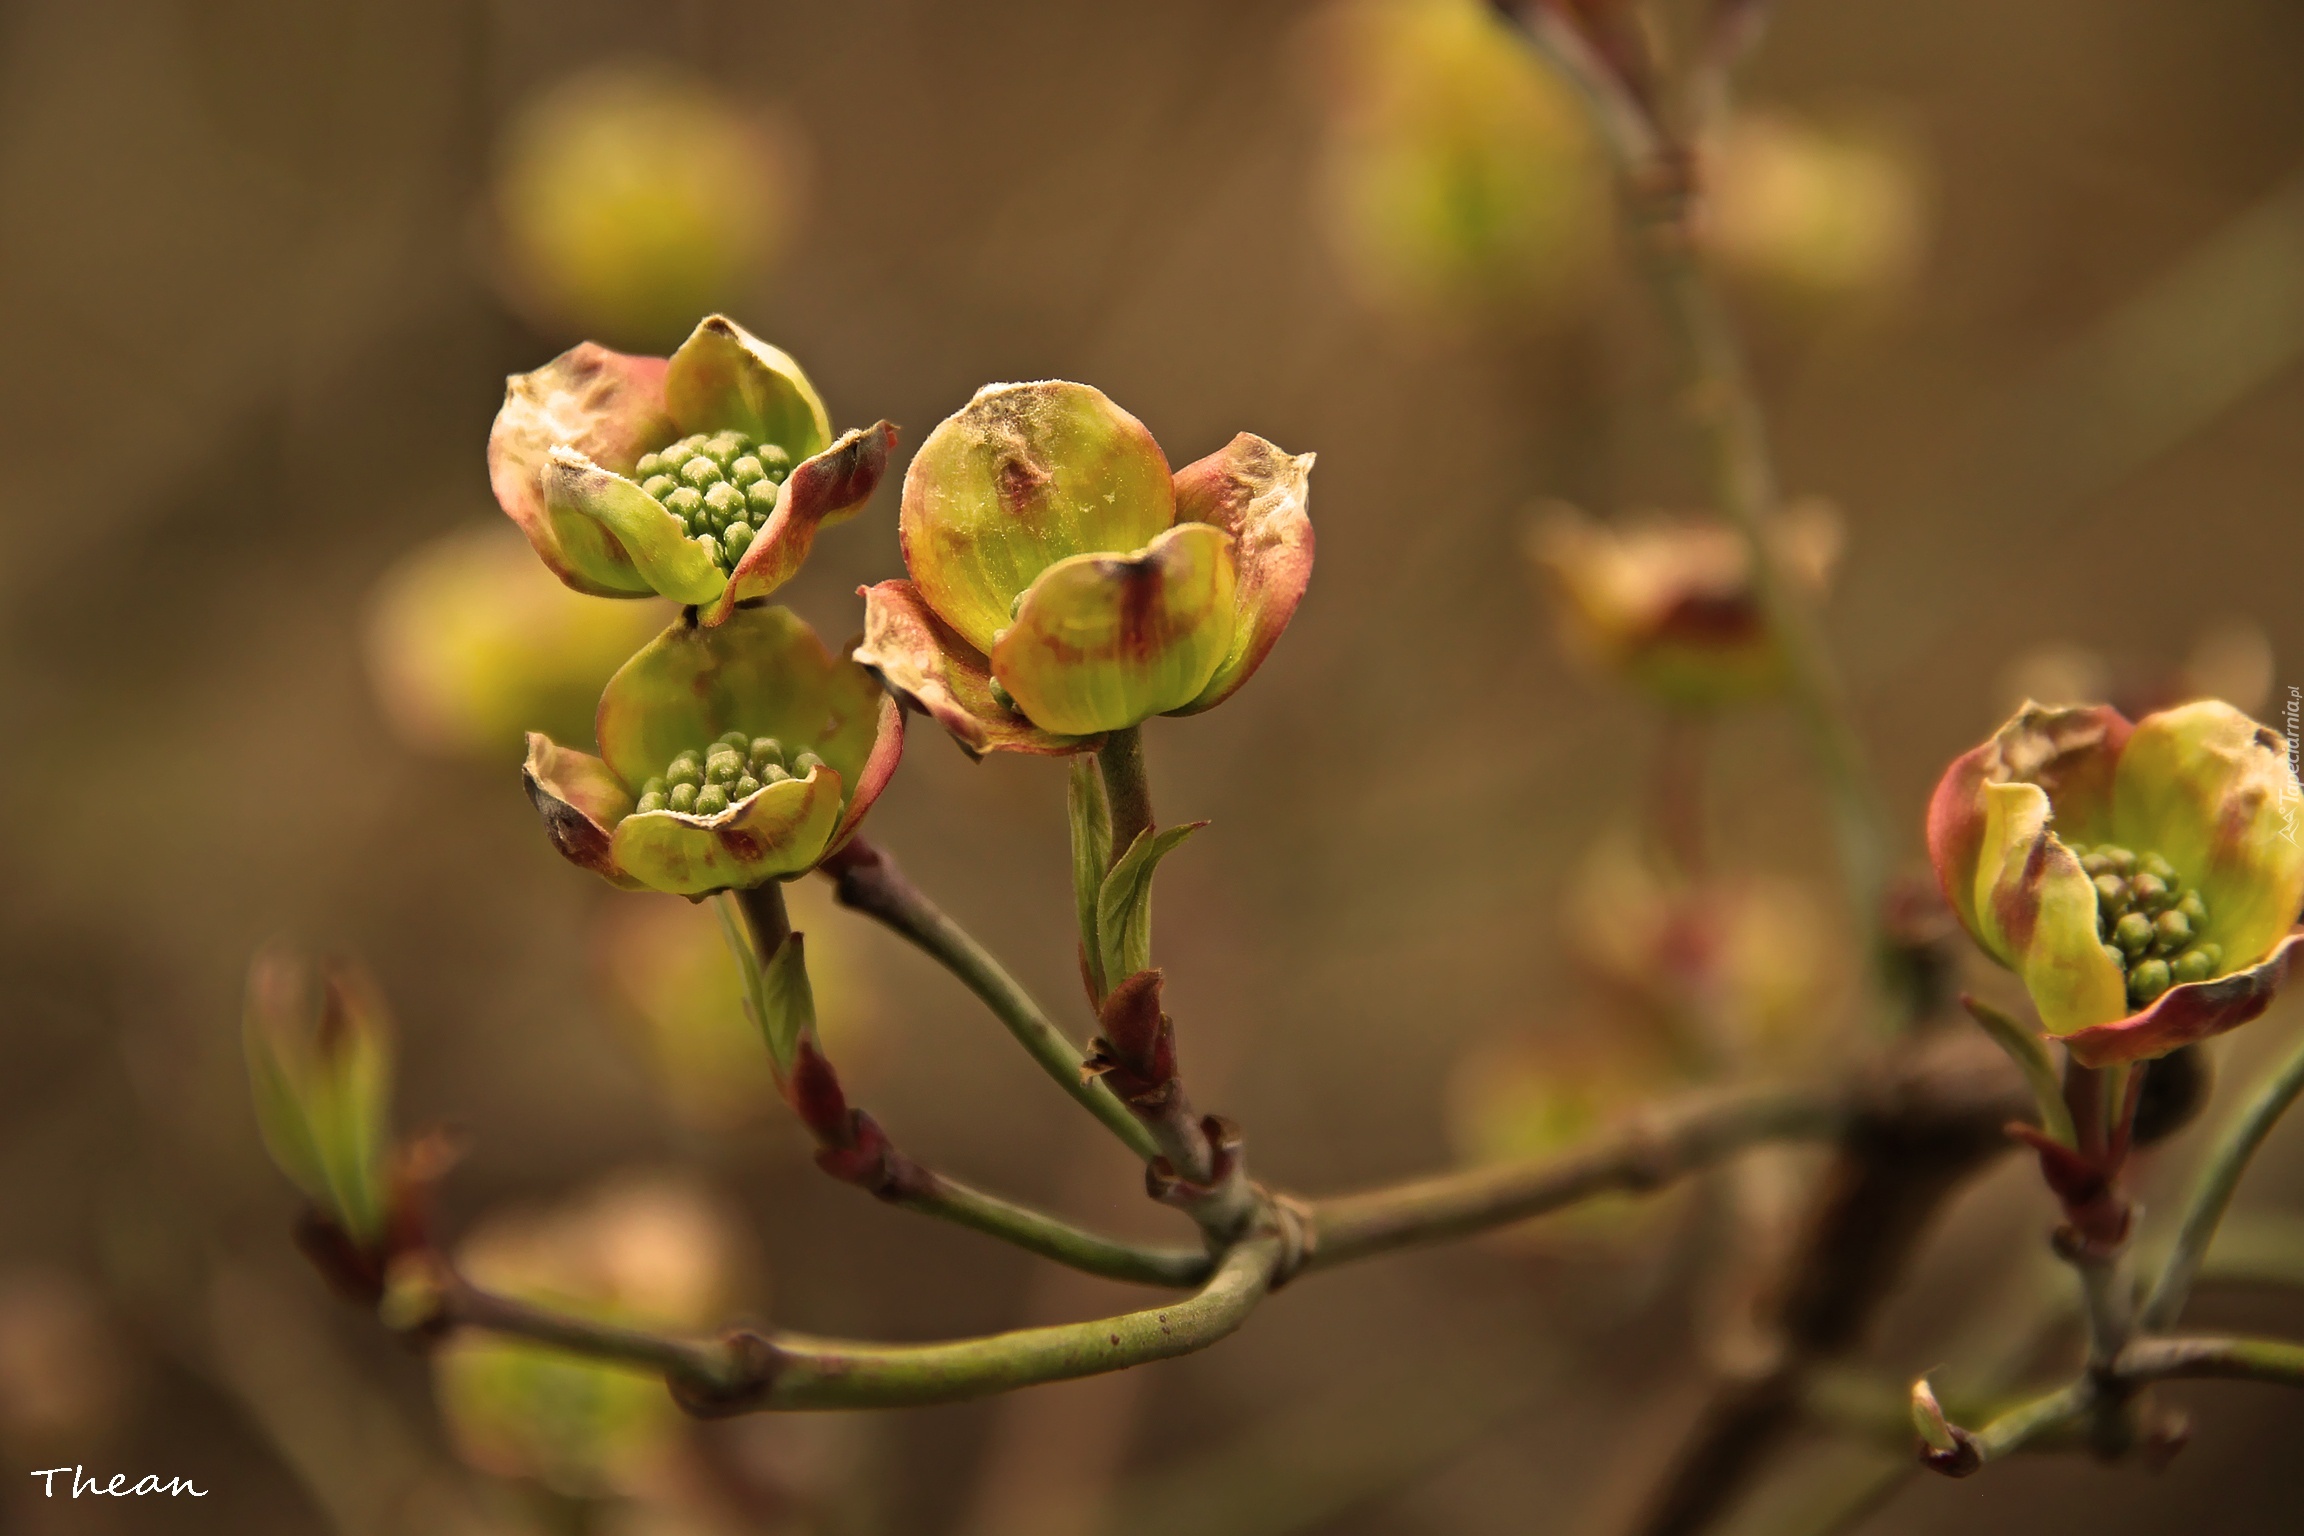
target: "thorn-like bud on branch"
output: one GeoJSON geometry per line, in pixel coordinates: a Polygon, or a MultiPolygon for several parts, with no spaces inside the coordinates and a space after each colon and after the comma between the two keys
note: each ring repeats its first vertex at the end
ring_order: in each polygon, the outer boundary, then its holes
{"type": "Polygon", "coordinates": [[[1920,1461],[1932,1470],[1951,1477],[1966,1477],[1982,1467],[1982,1458],[1969,1434],[1948,1420],[1926,1377],[1914,1381],[1911,1391],[1911,1416],[1920,1441],[1920,1461]]]}
{"type": "Polygon", "coordinates": [[[405,1334],[428,1334],[438,1330],[444,1318],[451,1281],[440,1257],[427,1251],[415,1251],[396,1256],[386,1269],[382,1294],[377,1307],[379,1320],[392,1331],[405,1334]]]}
{"type": "Polygon", "coordinates": [[[1104,1075],[1116,1094],[1130,1103],[1141,1103],[1163,1096],[1177,1075],[1177,1057],[1172,1022],[1161,1008],[1163,977],[1159,969],[1137,971],[1113,989],[1100,1010],[1101,1031],[1083,1071],[1104,1075]]]}
{"type": "Polygon", "coordinates": [[[1951,1452],[1958,1446],[1954,1431],[1927,1379],[1924,1375],[1913,1382],[1910,1394],[1911,1413],[1915,1428],[1923,1444],[1932,1451],[1951,1452]]]}

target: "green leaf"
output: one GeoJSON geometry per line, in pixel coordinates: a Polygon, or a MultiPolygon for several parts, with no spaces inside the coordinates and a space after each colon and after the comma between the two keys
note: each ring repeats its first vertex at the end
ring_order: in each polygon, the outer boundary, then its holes
{"type": "Polygon", "coordinates": [[[804,934],[792,933],[766,965],[763,980],[763,1007],[766,1019],[765,1029],[771,1056],[780,1077],[789,1077],[801,1038],[815,1039],[815,1015],[811,987],[804,959],[804,934]]]}
{"type": "Polygon", "coordinates": [[[763,967],[734,896],[723,894],[714,901],[725,939],[741,973],[747,1011],[765,1039],[779,1086],[788,1080],[801,1038],[815,1036],[815,1019],[812,991],[806,971],[802,934],[790,934],[763,967]]]}
{"type": "Polygon", "coordinates": [[[1093,991],[1100,1000],[1108,988],[1098,933],[1098,895],[1111,861],[1111,828],[1105,790],[1095,757],[1083,752],[1071,758],[1067,805],[1071,834],[1072,868],[1082,953],[1093,991]]]}
{"type": "Polygon", "coordinates": [[[1114,865],[1099,887],[1096,922],[1103,972],[1106,977],[1127,977],[1149,967],[1152,879],[1158,863],[1191,834],[1208,824],[1204,821],[1142,832],[1114,865]]]}
{"type": "Polygon", "coordinates": [[[274,1037],[252,1013],[244,1030],[247,1063],[259,1131],[265,1148],[280,1171],[306,1196],[318,1201],[326,1198],[327,1186],[319,1153],[306,1118],[303,1101],[289,1068],[277,1056],[274,1037]]]}
{"type": "Polygon", "coordinates": [[[2063,1095],[2061,1078],[2044,1036],[1972,996],[1962,995],[1962,1006],[2021,1070],[2033,1092],[2040,1114],[2043,1131],[2068,1148],[2078,1145],[2073,1123],[2063,1095]]]}
{"type": "Polygon", "coordinates": [[[788,1017],[791,1003],[789,981],[779,990],[769,980],[777,961],[795,947],[787,941],[764,969],[735,895],[724,892],[713,899],[728,949],[737,964],[742,983],[746,1014],[761,1032],[771,1054],[772,1069],[780,1086],[786,1078],[796,1049],[799,1028],[813,1027],[812,995],[808,992],[804,968],[800,974],[800,1001],[807,1015],[796,1027],[788,1017]]]}

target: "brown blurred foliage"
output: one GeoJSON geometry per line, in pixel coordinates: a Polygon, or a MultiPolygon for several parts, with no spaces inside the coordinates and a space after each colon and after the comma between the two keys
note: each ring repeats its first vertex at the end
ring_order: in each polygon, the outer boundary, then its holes
{"type": "MultiPolygon", "coordinates": [[[[814,1174],[784,1116],[684,1116],[632,1041],[600,950],[617,895],[552,853],[507,761],[443,759],[402,744],[367,684],[362,613],[380,575],[424,539],[491,515],[481,451],[503,378],[579,339],[547,306],[509,306],[486,209],[505,129],[540,92],[605,64],[677,70],[797,133],[812,165],[787,233],[726,275],[733,312],[803,361],[841,420],[897,419],[909,444],[988,379],[1079,377],[1126,401],[1182,459],[1248,429],[1318,455],[1319,572],[1287,640],[1231,708],[1148,732],[1161,813],[1214,820],[1162,880],[1160,949],[1195,1097],[1248,1125],[1264,1176],[1318,1192],[1447,1160],[1446,1085],[1476,1043],[1559,1025],[1576,965],[1560,905],[1599,825],[1634,793],[1659,726],[1559,658],[1517,542],[1531,504],[1694,506],[1701,484],[1642,295],[1602,263],[1547,325],[1426,323],[1374,308],[1332,241],[1334,105],[1320,6],[1243,0],[1128,6],[591,0],[22,0],[0,13],[0,444],[13,471],[0,513],[0,789],[15,812],[0,846],[0,1527],[35,1532],[524,1532],[568,1512],[461,1468],[431,1406],[426,1368],[325,1296],[286,1245],[291,1195],[262,1161],[239,1069],[238,991],[250,950],[279,932],[366,958],[403,1021],[403,1123],[454,1122],[473,1137],[447,1219],[563,1198],[629,1166],[679,1164],[746,1227],[774,1278],[737,1298],[795,1328],[916,1338],[1125,1303],[1119,1286],[1035,1287],[1023,1256],[880,1207],[814,1174]],[[205,1501],[44,1502],[24,1471],[62,1463],[194,1479],[205,1501]]],[[[2304,166],[2304,13],[2283,2],[1787,3],[1747,78],[1750,101],[1813,122],[1886,122],[1927,164],[1926,231],[1892,304],[1748,301],[1787,486],[1843,508],[1848,547],[1829,614],[1908,858],[1938,765],[1990,729],[2010,662],[2050,641],[2159,677],[2228,620],[2261,625],[2283,689],[2298,666],[2304,321],[2296,177],[2304,166]]],[[[1686,1274],[1629,1292],[1599,1256],[1482,1245],[1389,1260],[1290,1288],[1222,1349],[1154,1369],[1076,1424],[1061,1466],[1099,1469],[1063,1507],[1117,1531],[1511,1534],[1606,1503],[1697,1380],[1686,1274]]],[[[1098,1140],[947,977],[861,924],[846,931],[877,1016],[850,1086],[907,1148],[955,1172],[1132,1233],[1168,1233],[1121,1151],[1098,1140]]],[[[2153,1480],[2047,1458],[1913,1489],[1867,1532],[2291,1530],[2304,1492],[2304,1403],[2245,1389],[2178,1393],[2199,1421],[2191,1450],[2153,1480]]],[[[1057,764],[968,761],[922,726],[872,831],[1081,1033],[1057,764]]],[[[1009,1432],[1019,1405],[987,1402],[725,1445],[747,1488],[813,1487],[847,1532],[961,1530],[987,1476],[1055,1475],[1009,1432]]],[[[1721,858],[1830,890],[1831,862],[1796,732],[1769,710],[1726,720],[1711,753],[1721,858]]],[[[2046,1202],[2013,1164],[1963,1202],[1890,1317],[1882,1358],[1925,1369],[2044,1228],[2046,1202]]],[[[892,490],[820,544],[790,600],[834,637],[858,625],[857,584],[897,572],[892,490]]],[[[2304,1307],[2224,1294],[2204,1320],[2296,1332],[2304,1307]]],[[[2304,1191],[2292,1130],[2243,1196],[2275,1207],[2304,1191]]],[[[2223,1049],[2241,1063],[2296,1027],[2293,1003],[2223,1049]]],[[[2183,1144],[2143,1191],[2166,1206],[2183,1144]]]]}

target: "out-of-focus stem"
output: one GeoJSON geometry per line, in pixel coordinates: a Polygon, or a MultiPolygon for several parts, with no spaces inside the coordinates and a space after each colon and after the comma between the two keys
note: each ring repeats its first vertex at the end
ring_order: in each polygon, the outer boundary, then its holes
{"type": "Polygon", "coordinates": [[[1448,1240],[1562,1208],[1603,1193],[1652,1189],[1765,1141],[1830,1139],[1845,1127],[1850,1112],[1843,1095],[1772,1088],[1706,1096],[1588,1150],[1544,1161],[1465,1171],[1318,1201],[1311,1206],[1315,1240],[1308,1266],[1319,1269],[1406,1246],[1448,1240]]]}
{"type": "Polygon", "coordinates": [[[945,966],[987,1005],[1044,1071],[1140,1157],[1148,1161],[1160,1151],[1148,1130],[1098,1079],[1082,1076],[1084,1053],[1047,1016],[1026,990],[971,936],[915,887],[886,854],[859,837],[853,839],[822,868],[834,882],[840,903],[876,918],[945,966]]]}
{"type": "Polygon", "coordinates": [[[1785,658],[1791,693],[1826,785],[1850,903],[1870,955],[1876,955],[1886,878],[1884,822],[1842,688],[1816,617],[1783,568],[1772,536],[1781,499],[1760,408],[1733,325],[1691,242],[1685,196],[1668,192],[1654,199],[1640,220],[1643,255],[1661,308],[1679,344],[1691,411],[1708,447],[1718,508],[1743,534],[1754,575],[1755,589],[1785,658]]]}
{"type": "Polygon", "coordinates": [[[2173,1325],[2181,1314],[2190,1289],[2253,1154],[2304,1088],[2304,1044],[2299,1044],[2262,1080],[2254,1096],[2226,1123],[2203,1164],[2187,1203],[2175,1245],[2166,1260],[2141,1312],[2141,1324],[2146,1331],[2161,1331],[2173,1325]]]}
{"type": "Polygon", "coordinates": [[[525,1339],[593,1359],[636,1366],[662,1373],[667,1379],[711,1391],[730,1391],[742,1384],[744,1367],[736,1354],[721,1342],[662,1334],[571,1315],[486,1290],[458,1277],[448,1277],[440,1319],[448,1324],[525,1339]]]}
{"type": "Polygon", "coordinates": [[[2096,1406],[2100,1395],[2093,1380],[2085,1378],[2010,1409],[1968,1437],[1968,1443],[1977,1455],[1977,1466],[2010,1454],[2046,1434],[2078,1425],[2096,1406]]]}
{"type": "Polygon", "coordinates": [[[2292,1387],[2304,1387],[2304,1344],[2286,1341],[2214,1337],[2142,1339],[2130,1345],[2115,1363],[2115,1374],[2124,1382],[2207,1378],[2248,1380],[2292,1387]]]}
{"type": "Polygon", "coordinates": [[[1764,419],[1734,325],[1696,249],[1693,231],[1693,147],[1675,140],[1617,77],[1580,31],[1571,9],[1543,3],[1498,5],[1582,93],[1624,185],[1637,248],[1679,352],[1691,411],[1708,450],[1718,510],[1745,538],[1758,597],[1786,661],[1790,689],[1826,785],[1849,898],[1868,956],[1877,962],[1888,853],[1883,819],[1838,677],[1816,619],[1783,568],[1771,534],[1781,501],[1764,419]]]}

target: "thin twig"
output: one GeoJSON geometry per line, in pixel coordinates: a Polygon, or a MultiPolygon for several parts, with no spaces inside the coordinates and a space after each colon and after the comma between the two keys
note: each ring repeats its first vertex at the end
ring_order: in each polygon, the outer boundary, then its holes
{"type": "Polygon", "coordinates": [[[2237,1379],[2304,1388],[2304,1343],[2228,1337],[2178,1337],[2137,1340],[2124,1351],[2113,1366],[2118,1379],[2130,1383],[2175,1379],[2237,1379]]]}
{"type": "Polygon", "coordinates": [[[980,944],[914,886],[890,857],[858,836],[823,866],[823,873],[834,881],[840,903],[877,919],[946,967],[987,1005],[1045,1072],[1146,1162],[1160,1151],[1149,1132],[1099,1080],[1082,1075],[1085,1053],[1052,1022],[1038,1004],[980,944]]]}
{"type": "MultiPolygon", "coordinates": [[[[839,1156],[858,1147],[854,1134],[862,1122],[852,1119],[841,1127],[844,1138],[826,1146],[825,1171],[862,1188],[886,1202],[968,1227],[1065,1265],[1105,1277],[1141,1283],[1189,1288],[1204,1280],[1212,1264],[1207,1250],[1138,1245],[1089,1231],[1052,1214],[980,1190],[928,1168],[897,1149],[875,1122],[869,1128],[869,1155],[839,1156]]],[[[732,928],[727,936],[747,974],[753,1009],[764,1016],[767,1005],[760,995],[760,973],[792,931],[780,885],[772,882],[736,893],[745,932],[732,928]]]]}
{"type": "Polygon", "coordinates": [[[1142,1245],[1089,1231],[1048,1213],[984,1192],[940,1174],[913,1165],[917,1177],[889,1195],[893,1203],[977,1230],[1072,1268],[1113,1279],[1186,1289],[1205,1281],[1215,1261],[1203,1248],[1142,1245]]]}
{"type": "Polygon", "coordinates": [[[2002,1128],[2029,1108],[2029,1096],[2001,1054],[1971,1037],[1930,1050],[1906,1049],[1893,1056],[1886,1079],[1858,1100],[1841,1133],[1839,1153],[1821,1183],[1803,1238],[1789,1258],[1771,1322],[1777,1356],[1754,1374],[1723,1382],[1659,1477],[1632,1529],[1646,1536],[1691,1536],[1710,1527],[1742,1497],[1771,1456],[1800,1423],[1808,1373],[1856,1347],[1936,1214],[1958,1188],[2009,1146],[2002,1128]]]}
{"type": "Polygon", "coordinates": [[[873,1408],[955,1401],[1047,1382],[1108,1372],[1203,1349],[1235,1331],[1269,1290],[1280,1249],[1278,1238],[1259,1234],[1227,1253],[1200,1291],[1175,1303],[1100,1319],[934,1344],[886,1345],[779,1335],[768,1340],[773,1358],[760,1397],[744,1406],[766,1409],[873,1408]]]}
{"type": "Polygon", "coordinates": [[[779,1333],[738,1332],[718,1341],[687,1339],[576,1317],[484,1290],[448,1275],[431,1326],[471,1328],[534,1341],[596,1359],[661,1371],[685,1405],[706,1414],[845,1408],[879,1408],[947,1402],[1134,1366],[1204,1348],[1234,1331],[1269,1290],[1282,1247],[1279,1237],[1263,1232],[1227,1253],[1196,1294],[1164,1306],[1088,1321],[929,1344],[886,1344],[779,1333]]]}
{"type": "Polygon", "coordinates": [[[1566,1207],[1601,1194],[1654,1189],[1765,1141],[1829,1139],[1842,1129],[1849,1115],[1843,1096],[1826,1092],[1766,1089],[1700,1095],[1588,1150],[1549,1160],[1477,1169],[1316,1201],[1311,1206],[1315,1243],[1308,1265],[1319,1269],[1412,1245],[1448,1240],[1566,1207]]]}
{"type": "MultiPolygon", "coordinates": [[[[1693,227],[1692,154],[1640,103],[1562,8],[1542,3],[1500,3],[1500,8],[1582,93],[1624,185],[1630,222],[1662,315],[1677,343],[1691,412],[1709,450],[1717,509],[1744,537],[1758,599],[1785,659],[1789,689],[1826,785],[1850,903],[1870,961],[1881,959],[1880,931],[1888,865],[1884,820],[1843,690],[1817,621],[1797,584],[1787,578],[1772,535],[1781,501],[1764,417],[1733,322],[1700,258],[1693,227]]],[[[1883,974],[1877,962],[1868,967],[1876,984],[1883,974]]]]}
{"type": "Polygon", "coordinates": [[[2141,1313],[2141,1326],[2147,1331],[2159,1332],[2173,1325],[2180,1316],[2192,1284],[2245,1171],[2256,1150],[2304,1088],[2304,1044],[2297,1045],[2259,1085],[2254,1097],[2228,1121],[2205,1159],[2187,1204],[2176,1242],[2162,1268],[2141,1313]]]}

